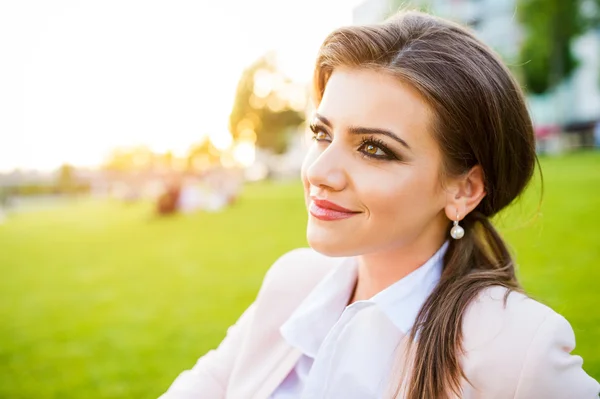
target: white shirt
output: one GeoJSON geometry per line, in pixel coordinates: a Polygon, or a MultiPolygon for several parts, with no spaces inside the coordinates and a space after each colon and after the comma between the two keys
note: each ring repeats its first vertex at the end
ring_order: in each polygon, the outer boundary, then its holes
{"type": "Polygon", "coordinates": [[[425,264],[368,300],[358,301],[347,306],[357,278],[358,266],[355,258],[348,258],[323,279],[280,329],[281,334],[290,345],[299,349],[303,354],[293,369],[272,395],[270,399],[311,399],[334,398],[354,399],[381,398],[385,392],[394,360],[394,353],[402,334],[409,334],[420,309],[439,281],[443,267],[443,258],[448,246],[447,241],[425,264]]]}

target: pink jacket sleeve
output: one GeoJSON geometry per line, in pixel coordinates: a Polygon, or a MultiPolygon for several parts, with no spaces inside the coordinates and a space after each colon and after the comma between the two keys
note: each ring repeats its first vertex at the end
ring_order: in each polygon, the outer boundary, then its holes
{"type": "Polygon", "coordinates": [[[245,336],[245,333],[253,318],[255,306],[252,303],[233,326],[228,329],[226,336],[217,349],[210,351],[198,360],[194,367],[181,373],[163,395],[158,399],[196,399],[200,397],[215,399],[225,397],[226,388],[235,360],[245,336]]]}
{"type": "Polygon", "coordinates": [[[600,385],[582,369],[583,361],[581,357],[570,353],[575,347],[575,336],[572,328],[566,319],[557,313],[551,312],[538,329],[526,356],[514,399],[540,398],[551,399],[569,399],[573,398],[586,399],[597,399],[600,391],[600,385]]]}

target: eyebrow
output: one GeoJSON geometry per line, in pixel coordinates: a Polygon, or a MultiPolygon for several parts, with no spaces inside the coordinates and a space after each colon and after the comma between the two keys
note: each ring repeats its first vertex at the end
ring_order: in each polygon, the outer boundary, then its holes
{"type": "MultiPolygon", "coordinates": [[[[390,131],[383,129],[375,128],[361,127],[352,126],[348,128],[348,132],[352,134],[377,134],[384,135],[398,142],[402,145],[409,150],[411,150],[411,148],[406,141],[402,139],[395,134],[390,131]]],[[[320,121],[325,125],[330,128],[332,128],[332,124],[328,119],[321,115],[315,112],[314,117],[320,121]]]]}

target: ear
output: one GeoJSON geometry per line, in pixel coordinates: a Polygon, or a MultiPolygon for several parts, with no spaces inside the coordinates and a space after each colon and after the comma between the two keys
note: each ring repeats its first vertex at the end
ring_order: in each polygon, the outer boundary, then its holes
{"type": "Polygon", "coordinates": [[[456,178],[451,179],[447,187],[447,191],[445,211],[447,218],[453,221],[457,219],[457,212],[459,220],[461,220],[474,209],[476,208],[481,201],[486,196],[483,170],[480,165],[476,165],[466,174],[456,178]]]}

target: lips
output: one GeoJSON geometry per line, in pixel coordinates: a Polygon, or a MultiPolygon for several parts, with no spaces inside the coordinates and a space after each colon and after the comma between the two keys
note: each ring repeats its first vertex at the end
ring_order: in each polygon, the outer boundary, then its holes
{"type": "Polygon", "coordinates": [[[334,203],[329,201],[317,199],[313,198],[310,204],[309,209],[310,214],[316,218],[322,220],[329,221],[345,219],[353,216],[361,212],[359,212],[350,210],[334,203]]]}

